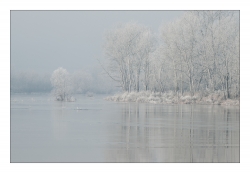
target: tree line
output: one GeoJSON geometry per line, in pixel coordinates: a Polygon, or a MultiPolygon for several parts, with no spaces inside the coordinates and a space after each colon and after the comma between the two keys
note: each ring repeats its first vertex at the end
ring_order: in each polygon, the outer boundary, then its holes
{"type": "Polygon", "coordinates": [[[192,95],[197,92],[201,92],[206,91],[211,92],[222,91],[225,98],[239,98],[240,91],[239,40],[239,13],[235,11],[187,11],[175,21],[161,25],[159,34],[154,34],[150,28],[134,22],[120,24],[105,34],[105,43],[104,48],[105,54],[108,64],[106,68],[106,72],[112,79],[118,83],[122,90],[128,92],[135,91],[137,92],[143,90],[155,92],[166,92],[170,90],[182,95],[184,92],[188,92],[192,95]]]}
{"type": "Polygon", "coordinates": [[[100,69],[97,69],[93,72],[89,72],[85,70],[79,70],[72,72],[74,73],[69,73],[66,69],[62,68],[58,68],[51,74],[40,74],[35,72],[31,72],[25,71],[17,73],[18,72],[12,72],[10,82],[11,80],[11,85],[10,89],[11,93],[48,93],[52,91],[55,92],[55,88],[61,88],[61,86],[65,86],[65,92],[67,87],[67,93],[74,94],[85,94],[88,92],[99,94],[106,94],[115,92],[118,89],[114,85],[112,81],[104,75],[102,73],[100,69]]]}

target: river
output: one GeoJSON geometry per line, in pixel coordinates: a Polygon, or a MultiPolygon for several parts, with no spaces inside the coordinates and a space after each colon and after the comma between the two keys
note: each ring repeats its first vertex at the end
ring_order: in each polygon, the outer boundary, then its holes
{"type": "Polygon", "coordinates": [[[58,102],[53,100],[49,94],[11,94],[11,138],[11,162],[123,162],[234,162],[240,162],[240,109],[236,106],[225,107],[217,105],[171,105],[140,103],[128,103],[114,102],[103,100],[107,95],[97,95],[93,97],[87,97],[84,95],[76,95],[77,102],[58,102]]]}

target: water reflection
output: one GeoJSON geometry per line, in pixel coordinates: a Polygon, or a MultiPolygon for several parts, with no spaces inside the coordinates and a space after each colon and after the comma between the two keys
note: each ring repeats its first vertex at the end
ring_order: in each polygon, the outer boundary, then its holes
{"type": "MultiPolygon", "coordinates": [[[[239,162],[239,108],[235,107],[225,108],[221,106],[195,105],[163,105],[107,102],[102,97],[93,99],[85,97],[75,102],[56,102],[48,101],[47,96],[36,96],[35,101],[28,99],[23,103],[15,102],[11,102],[11,162],[239,162]],[[83,110],[76,110],[77,107],[84,108],[83,110]],[[29,107],[29,109],[23,109],[29,107]]],[[[11,99],[26,99],[22,95],[11,99]]]]}
{"type": "Polygon", "coordinates": [[[69,135],[68,132],[69,128],[69,124],[67,120],[68,116],[70,116],[69,112],[65,109],[67,105],[66,104],[65,102],[56,102],[51,106],[53,106],[51,114],[51,119],[53,136],[56,140],[60,140],[63,139],[69,135]]]}
{"type": "Polygon", "coordinates": [[[109,135],[110,146],[105,149],[105,161],[110,162],[239,162],[239,110],[224,108],[219,106],[177,105],[173,106],[142,104],[134,104],[128,103],[122,105],[121,111],[120,128],[116,128],[115,132],[112,127],[108,126],[106,133],[114,135],[109,135]]]}

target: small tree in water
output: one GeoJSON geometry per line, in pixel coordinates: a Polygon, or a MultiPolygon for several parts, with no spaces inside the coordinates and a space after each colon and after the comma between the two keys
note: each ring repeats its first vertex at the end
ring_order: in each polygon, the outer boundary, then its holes
{"type": "Polygon", "coordinates": [[[66,69],[65,69],[61,67],[57,69],[53,72],[53,73],[50,80],[51,80],[51,83],[54,88],[53,90],[53,94],[55,97],[57,101],[74,101],[74,99],[70,96],[71,90],[69,74],[66,69]]]}

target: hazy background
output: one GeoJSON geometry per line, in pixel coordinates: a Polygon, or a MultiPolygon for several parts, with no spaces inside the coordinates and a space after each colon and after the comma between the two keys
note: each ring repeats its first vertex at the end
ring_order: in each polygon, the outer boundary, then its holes
{"type": "Polygon", "coordinates": [[[120,23],[124,23],[134,21],[149,27],[156,33],[162,23],[173,21],[181,15],[184,11],[11,11],[11,93],[26,93],[49,92],[53,89],[51,85],[50,78],[53,71],[60,67],[65,68],[72,76],[74,84],[73,91],[76,93],[84,93],[91,92],[103,94],[118,92],[120,89],[115,82],[110,79],[103,71],[98,61],[99,60],[104,63],[103,49],[105,32],[111,29],[120,23]]]}
{"type": "Polygon", "coordinates": [[[81,69],[89,70],[92,71],[98,67],[98,62],[96,59],[102,59],[103,57],[102,51],[103,39],[105,32],[113,27],[117,24],[131,21],[135,21],[150,27],[153,31],[158,32],[158,29],[162,22],[168,22],[173,20],[182,14],[184,11],[11,11],[11,72],[16,72],[29,71],[39,73],[52,73],[57,67],[64,67],[70,72],[81,69]]]}

